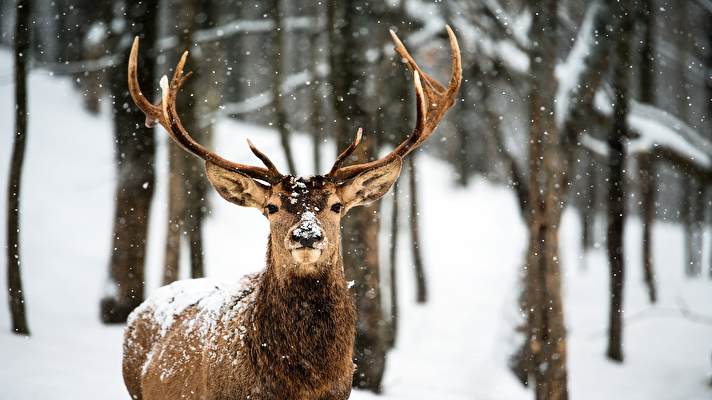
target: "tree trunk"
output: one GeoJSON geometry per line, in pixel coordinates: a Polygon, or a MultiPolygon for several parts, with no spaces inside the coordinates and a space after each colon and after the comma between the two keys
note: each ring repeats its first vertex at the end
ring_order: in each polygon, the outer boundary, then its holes
{"type": "Polygon", "coordinates": [[[8,183],[7,202],[7,256],[9,304],[12,324],[12,332],[23,335],[30,335],[30,330],[27,322],[21,274],[20,217],[20,203],[22,172],[26,145],[28,120],[27,115],[27,68],[31,33],[30,28],[31,0],[18,0],[16,11],[16,21],[14,43],[14,58],[15,68],[14,72],[15,88],[15,126],[13,148],[8,183]]]}
{"type": "Polygon", "coordinates": [[[281,144],[283,148],[288,166],[289,173],[296,176],[296,169],[290,142],[289,124],[282,94],[283,77],[285,73],[284,59],[283,18],[283,10],[281,6],[281,0],[271,0],[269,8],[273,12],[276,23],[276,28],[272,32],[272,64],[274,69],[272,89],[274,112],[274,116],[276,120],[276,127],[279,133],[281,144]]]}
{"type": "Polygon", "coordinates": [[[183,226],[184,194],[183,182],[180,171],[183,170],[182,163],[184,159],[184,151],[178,144],[171,140],[168,140],[168,213],[164,259],[163,285],[167,285],[179,279],[180,254],[181,246],[181,230],[183,226]]]}
{"type": "MultiPolygon", "coordinates": [[[[345,271],[347,279],[355,281],[353,291],[358,310],[358,321],[354,354],[356,366],[353,382],[355,387],[379,393],[384,370],[388,336],[384,325],[381,299],[378,255],[378,239],[379,225],[378,202],[354,209],[344,218],[342,228],[342,239],[345,271]]],[[[335,129],[338,149],[343,150],[353,139],[353,128],[364,125],[371,120],[363,105],[368,103],[365,78],[368,65],[366,57],[366,42],[359,39],[359,31],[372,25],[373,17],[367,13],[370,8],[361,0],[345,2],[328,2],[328,21],[330,28],[330,81],[334,95],[333,99],[336,118],[335,129]]],[[[367,135],[355,155],[356,162],[362,162],[377,156],[375,136],[367,135]]]]}
{"type": "Polygon", "coordinates": [[[703,243],[704,221],[704,197],[702,187],[696,178],[689,179],[690,193],[690,228],[690,236],[689,245],[688,264],[690,276],[700,276],[702,273],[702,257],[703,243]]]}
{"type": "Polygon", "coordinates": [[[584,180],[585,184],[584,193],[584,201],[581,207],[582,235],[582,248],[585,253],[594,247],[595,241],[595,223],[597,199],[596,195],[597,177],[597,166],[594,159],[588,151],[584,151],[585,155],[582,157],[585,161],[585,173],[584,180]]]}
{"type": "MultiPolygon", "coordinates": [[[[651,303],[657,303],[657,291],[655,279],[652,249],[652,228],[655,216],[655,195],[656,181],[655,164],[650,155],[639,155],[638,162],[642,206],[643,250],[643,270],[644,280],[648,290],[648,296],[651,303]]],[[[641,23],[643,31],[643,38],[640,44],[640,72],[639,76],[640,98],[641,102],[653,105],[656,103],[655,60],[655,12],[652,0],[642,0],[641,23]]]]}
{"type": "Polygon", "coordinates": [[[623,362],[623,346],[622,342],[623,326],[622,318],[623,314],[624,266],[624,229],[626,208],[625,173],[626,153],[625,142],[628,136],[627,124],[628,104],[630,90],[629,75],[632,26],[632,20],[629,0],[625,0],[619,7],[619,13],[616,18],[622,18],[615,49],[616,57],[614,66],[613,89],[615,93],[614,116],[612,131],[608,139],[609,180],[608,185],[608,217],[607,244],[610,269],[610,302],[607,355],[609,359],[619,362],[623,362]]]}
{"type": "MultiPolygon", "coordinates": [[[[675,70],[678,81],[678,85],[675,92],[676,100],[677,115],[680,120],[687,123],[689,119],[688,81],[686,76],[689,38],[686,36],[688,19],[687,15],[688,11],[686,1],[675,2],[674,9],[675,24],[677,28],[674,37],[674,45],[676,53],[675,70]]],[[[680,214],[684,235],[685,257],[685,273],[691,277],[697,276],[697,267],[694,260],[693,237],[694,233],[693,220],[694,216],[691,210],[693,206],[691,197],[694,190],[692,178],[687,172],[683,171],[684,177],[682,181],[683,189],[683,195],[680,206],[680,214]]]]}
{"type": "Polygon", "coordinates": [[[526,262],[525,279],[525,312],[527,316],[530,368],[528,372],[534,378],[536,400],[564,400],[568,399],[567,384],[565,328],[561,292],[561,277],[559,259],[558,232],[561,214],[561,205],[564,201],[563,168],[564,155],[553,111],[556,92],[555,66],[558,28],[557,9],[559,3],[555,0],[540,0],[532,3],[533,19],[529,35],[533,44],[530,58],[539,61],[531,64],[530,114],[531,126],[529,146],[529,203],[532,218],[528,219],[529,231],[529,244],[526,262]]]}
{"type": "Polygon", "coordinates": [[[393,198],[391,217],[391,233],[390,238],[391,246],[389,254],[390,290],[390,324],[389,341],[388,345],[390,349],[395,346],[398,328],[398,295],[397,272],[397,261],[399,222],[399,194],[398,181],[397,179],[392,188],[393,198]]]}
{"type": "Polygon", "coordinates": [[[415,161],[416,154],[413,154],[405,160],[408,168],[410,207],[410,218],[411,248],[413,257],[414,269],[416,281],[416,301],[421,304],[427,302],[427,283],[424,270],[422,254],[420,247],[420,237],[418,220],[419,216],[417,196],[417,181],[415,161]]]}
{"type": "MultiPolygon", "coordinates": [[[[312,142],[312,154],[314,170],[314,175],[323,174],[321,162],[322,158],[321,151],[321,144],[324,138],[324,133],[322,125],[322,84],[319,75],[319,66],[321,59],[320,55],[322,48],[320,45],[321,32],[315,32],[312,36],[311,61],[310,67],[311,79],[311,85],[310,89],[311,99],[311,107],[312,111],[311,116],[312,142]]],[[[322,8],[319,4],[314,7],[314,25],[319,27],[322,22],[322,8]]]]}
{"type": "Polygon", "coordinates": [[[657,299],[657,292],[654,273],[652,247],[652,234],[651,232],[655,216],[655,190],[656,186],[655,171],[655,166],[652,160],[652,156],[648,154],[640,154],[638,157],[638,162],[640,185],[640,194],[642,205],[642,245],[644,281],[648,289],[648,296],[651,303],[656,303],[657,299]]]}
{"type": "MultiPolygon", "coordinates": [[[[187,240],[191,278],[200,278],[204,276],[203,234],[203,222],[207,209],[206,198],[207,186],[203,162],[189,154],[173,142],[169,141],[169,193],[163,281],[167,284],[179,278],[181,250],[183,239],[187,240]]],[[[189,0],[175,0],[175,10],[176,30],[178,38],[178,51],[191,50],[187,68],[194,73],[182,89],[182,95],[177,98],[178,106],[183,124],[198,142],[207,146],[211,135],[211,124],[201,124],[200,116],[204,114],[199,109],[204,104],[206,82],[200,71],[211,70],[204,63],[201,51],[196,51],[193,41],[193,31],[199,26],[195,24],[198,15],[204,16],[207,22],[210,11],[205,3],[195,3],[189,0]]]]}
{"type": "MultiPolygon", "coordinates": [[[[456,132],[457,147],[456,148],[456,157],[457,181],[462,187],[466,187],[469,183],[469,175],[471,166],[469,150],[470,148],[470,131],[471,127],[467,120],[468,110],[469,107],[456,107],[454,111],[457,117],[459,123],[455,126],[456,132]]],[[[463,94],[463,97],[467,98],[466,94],[463,94]]],[[[469,104],[467,100],[465,104],[469,104]]]]}
{"type": "Polygon", "coordinates": [[[697,277],[701,275],[702,271],[702,244],[704,224],[704,200],[700,184],[696,181],[698,180],[690,174],[684,183],[685,187],[684,197],[682,207],[683,224],[685,231],[686,273],[688,277],[697,277]]]}
{"type": "Polygon", "coordinates": [[[641,22],[643,33],[643,38],[640,44],[640,73],[639,77],[640,95],[641,102],[654,105],[656,101],[655,91],[656,87],[655,80],[655,13],[653,5],[653,0],[642,0],[641,22]]]}
{"type": "Polygon", "coordinates": [[[101,302],[101,318],[104,323],[123,323],[131,311],[144,300],[144,268],[150,207],[154,184],[155,144],[153,130],[144,126],[144,115],[134,104],[128,92],[127,78],[128,61],[130,38],[138,34],[145,45],[151,47],[139,63],[139,75],[142,87],[146,88],[155,83],[153,69],[155,53],[154,47],[157,37],[157,15],[158,5],[155,0],[139,3],[133,3],[126,9],[118,9],[118,18],[126,18],[124,26],[128,28],[123,40],[118,40],[119,45],[115,52],[120,58],[120,62],[111,70],[111,87],[114,121],[114,135],[116,146],[117,182],[112,252],[110,262],[110,275],[107,291],[101,302]]]}
{"type": "MultiPolygon", "coordinates": [[[[707,105],[708,132],[712,132],[712,79],[706,79],[707,105]]],[[[712,71],[712,48],[712,29],[707,29],[707,44],[708,48],[707,55],[705,58],[705,67],[707,71],[712,71]]],[[[712,280],[712,254],[709,258],[708,271],[709,276],[712,280]]],[[[709,23],[712,23],[712,10],[709,10],[707,16],[709,23]]],[[[711,243],[709,252],[712,253],[712,245],[711,243]]],[[[712,385],[712,380],[710,382],[712,385]]]]}

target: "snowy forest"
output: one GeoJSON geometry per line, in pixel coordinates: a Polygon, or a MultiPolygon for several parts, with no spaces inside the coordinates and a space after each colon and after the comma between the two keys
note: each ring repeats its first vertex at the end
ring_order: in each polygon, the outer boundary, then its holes
{"type": "Polygon", "coordinates": [[[0,259],[0,399],[255,399],[460,400],[711,399],[712,393],[712,0],[162,0],[0,0],[0,241],[5,253],[0,259]],[[214,359],[234,343],[241,343],[230,362],[214,359]],[[335,265],[322,274],[320,257],[333,251],[335,265]]]}

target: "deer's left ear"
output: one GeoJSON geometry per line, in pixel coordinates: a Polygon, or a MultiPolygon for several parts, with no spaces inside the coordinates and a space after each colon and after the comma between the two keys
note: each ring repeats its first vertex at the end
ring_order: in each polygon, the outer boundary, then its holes
{"type": "Polygon", "coordinates": [[[348,182],[339,187],[338,193],[346,209],[361,205],[370,203],[382,197],[390,188],[399,176],[401,170],[402,162],[401,157],[394,157],[392,161],[373,169],[368,170],[358,175],[348,182]]]}

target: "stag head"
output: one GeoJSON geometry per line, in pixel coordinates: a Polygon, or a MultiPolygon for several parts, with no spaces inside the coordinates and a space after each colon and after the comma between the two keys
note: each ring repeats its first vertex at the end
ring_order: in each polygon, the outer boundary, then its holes
{"type": "Polygon", "coordinates": [[[370,162],[346,166],[342,165],[360,143],[362,131],[358,130],[355,139],[337,158],[328,174],[311,177],[296,177],[281,174],[269,158],[248,140],[249,147],[266,167],[246,165],[227,160],[196,142],[182,124],[176,109],[176,96],[190,73],[184,75],[183,70],[188,55],[187,50],[180,58],[170,84],[166,76],[161,79],[162,99],[158,104],[151,103],[141,92],[137,79],[138,37],[134,40],[130,56],[128,76],[130,92],[134,101],[146,116],[146,126],[161,123],[172,139],[188,151],[206,162],[207,178],[223,198],[237,205],[258,208],[270,221],[270,255],[280,260],[291,260],[280,263],[284,268],[299,274],[311,274],[338,263],[340,248],[340,221],[349,209],[375,201],[384,195],[399,176],[403,158],[422,144],[432,133],[449,108],[453,105],[461,83],[461,64],[459,47],[454,33],[447,27],[452,53],[452,75],[447,89],[421,70],[394,32],[390,31],[397,51],[413,72],[417,109],[416,126],[408,137],[395,149],[383,158],[370,162]]]}

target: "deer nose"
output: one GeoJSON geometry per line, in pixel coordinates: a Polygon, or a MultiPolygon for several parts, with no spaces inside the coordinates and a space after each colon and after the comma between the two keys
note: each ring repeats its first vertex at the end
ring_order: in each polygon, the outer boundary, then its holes
{"type": "Polygon", "coordinates": [[[291,233],[291,240],[305,247],[312,247],[323,240],[323,231],[314,213],[306,210],[301,216],[299,223],[294,228],[291,233]]]}
{"type": "Polygon", "coordinates": [[[307,247],[313,247],[314,244],[320,242],[323,238],[320,232],[312,232],[312,234],[306,235],[301,231],[297,229],[292,233],[292,240],[298,243],[302,246],[307,247]]]}

